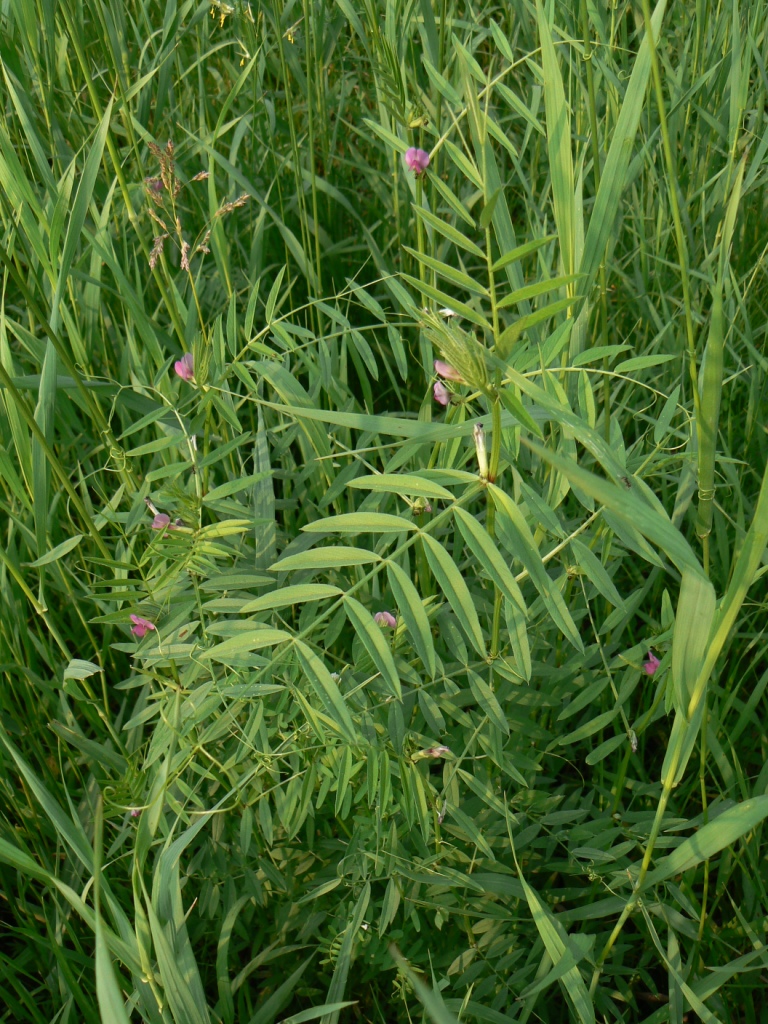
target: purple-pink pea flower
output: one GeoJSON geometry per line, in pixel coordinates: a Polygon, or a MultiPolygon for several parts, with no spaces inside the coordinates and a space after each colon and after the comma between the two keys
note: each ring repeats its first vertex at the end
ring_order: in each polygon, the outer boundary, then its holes
{"type": "Polygon", "coordinates": [[[443,406],[449,406],[451,399],[451,394],[450,392],[441,381],[436,381],[433,388],[433,395],[436,402],[443,406]]]}
{"type": "Polygon", "coordinates": [[[405,154],[405,161],[409,169],[412,170],[417,177],[424,173],[429,165],[430,161],[430,155],[425,151],[415,147],[410,147],[405,154]]]}
{"type": "Polygon", "coordinates": [[[182,379],[190,383],[194,378],[194,358],[192,353],[187,353],[183,355],[182,359],[175,362],[174,367],[176,374],[182,379]]]}
{"type": "Polygon", "coordinates": [[[648,660],[643,663],[643,671],[649,676],[654,675],[661,663],[659,659],[655,656],[653,652],[649,650],[648,655],[648,660]]]}
{"type": "Polygon", "coordinates": [[[440,360],[434,360],[434,369],[437,374],[445,379],[463,383],[463,379],[460,373],[452,366],[440,360]]]}
{"type": "Polygon", "coordinates": [[[130,815],[132,818],[136,818],[140,816],[141,812],[142,811],[138,808],[133,807],[135,808],[131,808],[130,815]]]}
{"type": "Polygon", "coordinates": [[[171,523],[170,517],[164,513],[156,513],[150,528],[156,530],[161,530],[166,528],[173,531],[183,525],[182,520],[178,519],[171,523]]]}
{"type": "Polygon", "coordinates": [[[379,611],[374,616],[374,621],[379,625],[394,629],[398,623],[394,615],[387,611],[379,611]]]}
{"type": "Polygon", "coordinates": [[[154,631],[156,628],[152,622],[142,617],[132,614],[131,613],[130,619],[133,624],[131,627],[131,631],[135,634],[137,638],[142,639],[148,631],[154,631]]]}

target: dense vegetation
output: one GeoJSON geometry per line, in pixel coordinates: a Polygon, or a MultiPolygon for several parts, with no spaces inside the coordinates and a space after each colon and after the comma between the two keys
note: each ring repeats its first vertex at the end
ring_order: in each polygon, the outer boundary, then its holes
{"type": "Polygon", "coordinates": [[[453,0],[213,0],[1,0],[0,146],[0,515],[0,1019],[11,1022],[193,1024],[290,1022],[758,1021],[766,1019],[768,872],[760,843],[768,808],[766,692],[768,201],[768,14],[764,0],[658,0],[561,0],[460,4],[453,0]]]}

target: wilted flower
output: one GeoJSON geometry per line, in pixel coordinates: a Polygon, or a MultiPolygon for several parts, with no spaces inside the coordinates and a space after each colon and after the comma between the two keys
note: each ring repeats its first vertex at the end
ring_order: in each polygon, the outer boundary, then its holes
{"type": "Polygon", "coordinates": [[[398,623],[394,615],[387,611],[379,611],[374,616],[374,621],[379,625],[394,629],[398,623]]]}
{"type": "Polygon", "coordinates": [[[183,355],[182,359],[175,362],[174,367],[176,374],[182,379],[190,383],[194,378],[194,358],[192,353],[187,353],[183,355]]]}
{"type": "Polygon", "coordinates": [[[444,307],[439,310],[440,315],[446,319],[450,319],[459,316],[455,311],[448,307],[444,307]]]}
{"type": "Polygon", "coordinates": [[[133,624],[131,627],[131,631],[140,639],[144,637],[148,631],[153,631],[157,628],[151,621],[131,613],[130,619],[133,624]]]}
{"type": "Polygon", "coordinates": [[[141,812],[140,808],[131,808],[130,812],[130,816],[133,818],[139,817],[141,812]]]}
{"type": "Polygon", "coordinates": [[[440,360],[434,360],[434,369],[437,374],[445,379],[463,383],[463,379],[460,373],[453,367],[447,363],[440,360]]]}
{"type": "Polygon", "coordinates": [[[443,745],[439,745],[433,747],[427,748],[419,752],[419,756],[426,758],[439,758],[451,753],[450,748],[443,745]]]}
{"type": "Polygon", "coordinates": [[[646,674],[650,676],[654,675],[660,665],[660,660],[656,657],[652,651],[648,651],[648,660],[643,663],[643,669],[646,674]]]}
{"type": "Polygon", "coordinates": [[[425,172],[430,162],[430,157],[427,152],[419,148],[411,147],[405,152],[405,161],[409,169],[412,170],[417,177],[425,172]]]}
{"type": "Polygon", "coordinates": [[[449,406],[451,399],[451,393],[441,381],[436,381],[433,388],[433,392],[434,400],[443,406],[449,406]]]}

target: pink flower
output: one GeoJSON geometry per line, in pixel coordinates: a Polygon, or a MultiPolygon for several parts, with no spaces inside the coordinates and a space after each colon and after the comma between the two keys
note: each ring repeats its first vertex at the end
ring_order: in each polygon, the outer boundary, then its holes
{"type": "Polygon", "coordinates": [[[440,360],[434,360],[434,369],[437,374],[445,379],[463,383],[463,379],[460,373],[454,368],[448,364],[440,360]]]}
{"type": "Polygon", "coordinates": [[[156,513],[150,528],[157,530],[167,529],[171,530],[178,529],[180,526],[184,526],[182,520],[177,519],[173,522],[170,521],[170,517],[164,513],[156,513]]]}
{"type": "Polygon", "coordinates": [[[374,619],[377,624],[394,629],[397,625],[397,621],[394,615],[387,611],[379,611],[374,615],[374,619]]]}
{"type": "Polygon", "coordinates": [[[132,818],[136,818],[140,816],[141,810],[138,808],[132,808],[130,812],[130,815],[132,818]]]}
{"type": "Polygon", "coordinates": [[[151,621],[131,613],[130,619],[133,624],[131,627],[131,631],[140,639],[144,637],[148,631],[153,631],[157,628],[151,621]]]}
{"type": "Polygon", "coordinates": [[[660,660],[654,655],[652,651],[648,651],[648,660],[643,663],[643,671],[649,676],[654,675],[660,665],[660,660]]]}
{"type": "Polygon", "coordinates": [[[405,161],[409,169],[412,170],[417,177],[425,172],[430,162],[430,157],[427,152],[419,148],[411,147],[405,152],[405,161]]]}
{"type": "Polygon", "coordinates": [[[183,355],[182,359],[175,362],[174,367],[176,374],[182,379],[190,383],[194,378],[194,358],[192,353],[187,353],[183,355]]]}
{"type": "Polygon", "coordinates": [[[450,392],[441,381],[436,381],[433,388],[433,392],[434,400],[443,406],[449,406],[451,399],[451,394],[450,392]]]}
{"type": "Polygon", "coordinates": [[[438,758],[451,753],[450,748],[444,745],[441,745],[427,748],[419,752],[421,757],[438,758]]]}

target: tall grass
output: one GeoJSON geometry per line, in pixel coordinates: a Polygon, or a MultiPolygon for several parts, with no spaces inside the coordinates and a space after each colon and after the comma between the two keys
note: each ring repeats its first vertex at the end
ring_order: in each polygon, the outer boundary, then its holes
{"type": "Polygon", "coordinates": [[[768,48],[765,2],[512,2],[506,5],[359,0],[183,4],[6,0],[0,7],[0,193],[2,292],[0,311],[0,794],[0,991],[3,1021],[177,1024],[368,1021],[756,1021],[764,1020],[768,891],[761,839],[768,806],[765,733],[768,494],[766,423],[768,48]],[[403,157],[412,146],[430,152],[429,169],[416,176],[403,157]]]}

